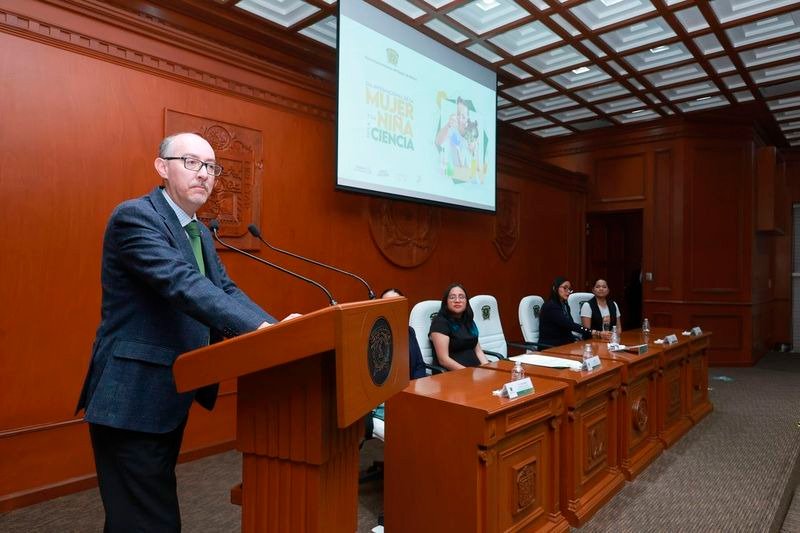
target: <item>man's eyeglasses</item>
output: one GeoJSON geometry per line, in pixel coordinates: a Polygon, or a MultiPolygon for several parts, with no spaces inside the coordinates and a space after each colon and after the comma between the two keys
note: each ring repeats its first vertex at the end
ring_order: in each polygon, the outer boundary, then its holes
{"type": "Polygon", "coordinates": [[[208,173],[216,177],[220,176],[223,171],[223,167],[217,163],[211,162],[204,162],[196,158],[189,156],[183,156],[179,157],[161,157],[165,160],[182,160],[185,168],[191,171],[200,171],[204,165],[208,173]]]}
{"type": "Polygon", "coordinates": [[[449,295],[448,298],[449,301],[466,301],[466,296],[462,294],[457,294],[459,295],[449,295]]]}

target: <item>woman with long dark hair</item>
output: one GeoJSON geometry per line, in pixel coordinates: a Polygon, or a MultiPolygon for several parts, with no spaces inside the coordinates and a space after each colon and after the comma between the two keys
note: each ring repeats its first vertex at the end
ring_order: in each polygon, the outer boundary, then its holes
{"type": "Polygon", "coordinates": [[[549,300],[544,303],[540,312],[540,333],[539,344],[545,347],[563,345],[576,341],[573,332],[579,334],[584,340],[600,335],[574,322],[570,314],[567,303],[569,295],[573,292],[571,282],[563,277],[556,277],[552,285],[549,300]]]}
{"type": "Polygon", "coordinates": [[[475,367],[489,362],[478,341],[478,330],[466,291],[461,284],[455,283],[450,285],[444,293],[439,311],[432,321],[429,334],[439,365],[449,370],[455,370],[467,367],[475,367]]]}

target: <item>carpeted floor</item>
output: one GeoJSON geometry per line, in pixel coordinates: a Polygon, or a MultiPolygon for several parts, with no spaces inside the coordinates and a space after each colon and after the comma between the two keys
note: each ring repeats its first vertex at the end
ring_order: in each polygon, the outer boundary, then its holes
{"type": "Polygon", "coordinates": [[[628,484],[582,528],[580,532],[661,532],[665,531],[730,532],[763,532],[779,530],[797,482],[795,469],[800,457],[800,390],[797,379],[800,372],[800,354],[775,353],[767,355],[755,368],[711,368],[709,374],[709,389],[714,411],[665,452],[632,482],[628,484]]]}
{"type": "MultiPolygon", "coordinates": [[[[767,532],[800,533],[800,489],[793,503],[792,496],[796,492],[800,454],[800,389],[797,378],[800,373],[800,354],[773,353],[767,356],[754,368],[711,368],[710,373],[710,396],[716,409],[671,448],[667,450],[633,482],[628,484],[579,531],[583,532],[767,532]]],[[[178,473],[184,532],[233,532],[239,530],[239,508],[228,503],[230,487],[240,480],[240,458],[234,451],[178,466],[178,473]]],[[[97,491],[90,490],[0,515],[0,532],[102,532],[102,509],[97,491]]],[[[378,480],[362,484],[359,497],[359,532],[370,532],[382,508],[382,483],[378,480]]],[[[382,444],[373,440],[366,443],[362,452],[362,465],[366,467],[382,455],[382,444]]]]}

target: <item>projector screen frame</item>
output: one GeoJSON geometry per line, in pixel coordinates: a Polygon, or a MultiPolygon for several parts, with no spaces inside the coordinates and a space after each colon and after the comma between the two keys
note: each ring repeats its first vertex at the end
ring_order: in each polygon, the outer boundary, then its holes
{"type": "MultiPolygon", "coordinates": [[[[498,126],[496,117],[497,109],[497,81],[496,72],[450,49],[442,43],[422,33],[418,29],[392,17],[388,14],[361,0],[340,0],[337,6],[336,89],[334,156],[334,189],[338,191],[395,200],[483,213],[496,214],[499,184],[497,154],[498,150],[497,136],[498,126]],[[493,82],[490,86],[488,81],[481,82],[469,77],[472,80],[493,92],[491,113],[494,129],[494,136],[490,152],[484,156],[484,160],[488,159],[486,155],[491,156],[493,182],[492,203],[484,205],[459,203],[457,199],[414,196],[412,191],[394,192],[340,183],[339,161],[340,153],[340,119],[341,61],[342,4],[356,2],[373,11],[375,15],[387,21],[403,35],[404,41],[389,33],[388,38],[397,39],[399,44],[406,47],[419,54],[434,60],[430,55],[419,50],[415,43],[424,42],[425,46],[448,56],[451,62],[443,66],[459,73],[463,76],[468,77],[458,70],[465,69],[471,72],[483,71],[485,76],[493,82]]],[[[353,19],[353,21],[375,31],[360,21],[353,19]]]]}

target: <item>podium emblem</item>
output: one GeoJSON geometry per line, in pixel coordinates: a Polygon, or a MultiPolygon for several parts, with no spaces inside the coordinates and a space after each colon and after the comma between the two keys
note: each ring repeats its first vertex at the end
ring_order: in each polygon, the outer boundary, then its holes
{"type": "Polygon", "coordinates": [[[368,365],[370,376],[374,384],[380,386],[385,382],[389,375],[391,370],[393,354],[393,340],[391,328],[387,320],[383,317],[378,317],[374,323],[371,330],[368,341],[367,353],[368,365]]]}

